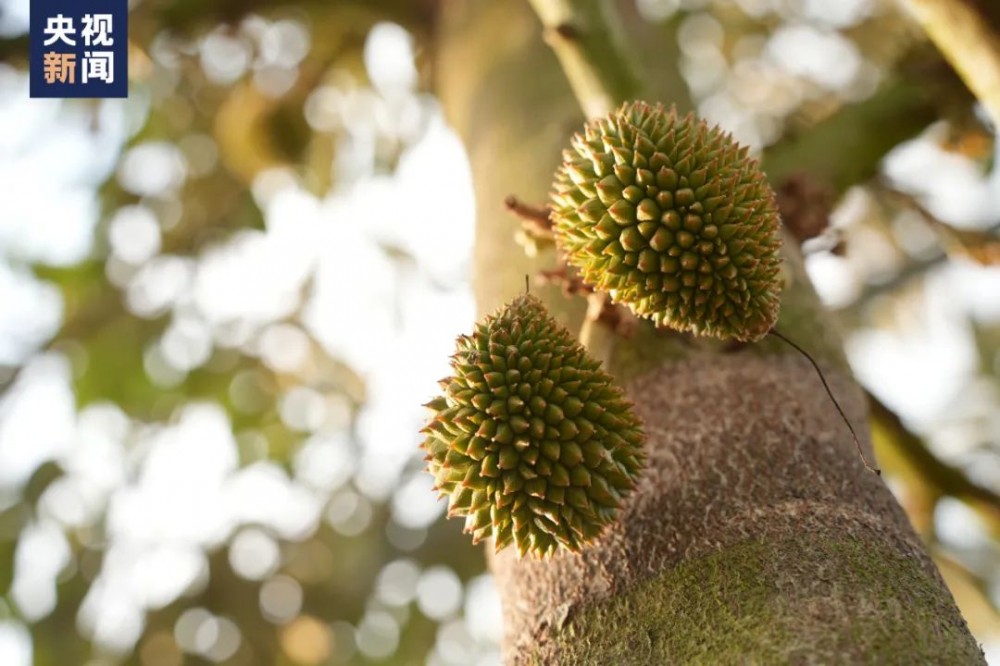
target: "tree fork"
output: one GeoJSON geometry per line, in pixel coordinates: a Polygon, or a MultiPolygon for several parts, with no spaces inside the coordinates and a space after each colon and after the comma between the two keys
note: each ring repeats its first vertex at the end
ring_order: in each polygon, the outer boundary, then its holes
{"type": "MultiPolygon", "coordinates": [[[[725,354],[726,345],[710,341],[693,345],[641,322],[630,339],[615,344],[606,367],[625,387],[648,429],[648,466],[617,524],[580,555],[561,553],[546,562],[522,560],[503,552],[491,561],[504,604],[506,663],[598,663],[642,664],[692,662],[983,663],[982,656],[941,579],[897,503],[879,479],[865,469],[840,418],[818,386],[813,369],[794,350],[774,339],[725,354]]],[[[478,211],[475,285],[480,312],[489,311],[517,292],[524,273],[534,274],[552,263],[551,253],[529,260],[513,240],[517,225],[503,207],[504,196],[514,191],[529,201],[543,201],[562,148],[583,119],[556,59],[543,45],[537,20],[522,0],[464,0],[443,5],[437,84],[448,115],[466,142],[474,174],[478,211]]],[[[848,374],[836,333],[806,278],[794,243],[786,243],[786,282],[779,328],[807,344],[810,355],[819,360],[853,424],[866,422],[863,395],[848,374]]],[[[662,31],[634,26],[629,37],[661,64],[653,99],[683,100],[683,88],[670,69],[672,44],[662,31]]],[[[536,291],[562,323],[579,327],[584,315],[582,299],[564,299],[555,285],[536,291]]]]}

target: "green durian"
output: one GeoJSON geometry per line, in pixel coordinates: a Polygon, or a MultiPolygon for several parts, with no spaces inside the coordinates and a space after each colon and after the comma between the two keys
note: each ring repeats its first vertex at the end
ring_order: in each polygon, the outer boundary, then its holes
{"type": "Polygon", "coordinates": [[[690,114],[680,117],[675,110],[632,101],[606,117],[592,121],[574,137],[556,174],[552,200],[555,237],[569,264],[579,269],[585,282],[609,294],[613,302],[624,304],[639,316],[673,329],[724,339],[755,341],[766,335],[778,318],[780,283],[780,219],[773,192],[755,160],[727,134],[690,114]]]}
{"type": "Polygon", "coordinates": [[[424,430],[427,469],[435,478],[437,492],[449,502],[448,516],[465,516],[465,531],[471,533],[474,542],[493,536],[497,551],[512,544],[520,555],[548,556],[561,546],[576,552],[614,520],[625,496],[633,489],[644,461],[644,436],[639,422],[623,393],[571,333],[551,318],[538,298],[524,294],[478,324],[471,336],[459,336],[451,364],[455,375],[440,381],[444,394],[425,405],[435,412],[424,430]]]}

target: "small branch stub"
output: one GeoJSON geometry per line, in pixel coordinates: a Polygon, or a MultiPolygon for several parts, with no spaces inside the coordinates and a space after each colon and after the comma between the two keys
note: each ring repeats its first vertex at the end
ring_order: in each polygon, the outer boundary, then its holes
{"type": "Polygon", "coordinates": [[[521,227],[515,235],[515,239],[529,257],[536,257],[541,249],[551,247],[554,243],[554,239],[549,209],[542,207],[535,207],[524,203],[511,194],[505,200],[505,208],[521,221],[521,227]]]}
{"type": "Polygon", "coordinates": [[[465,531],[472,533],[474,542],[493,536],[497,550],[513,544],[520,555],[548,556],[561,547],[577,552],[616,518],[624,497],[632,490],[644,462],[643,431],[622,391],[568,331],[550,317],[539,300],[526,293],[478,325],[472,336],[460,336],[452,363],[454,375],[441,381],[444,394],[426,405],[435,413],[424,430],[427,470],[434,475],[439,494],[449,500],[449,516],[465,516],[465,531]]]}
{"type": "Polygon", "coordinates": [[[527,225],[529,225],[540,233],[546,232],[551,233],[552,224],[550,217],[550,212],[547,208],[531,206],[521,201],[513,195],[508,195],[504,202],[506,209],[527,225]]]}

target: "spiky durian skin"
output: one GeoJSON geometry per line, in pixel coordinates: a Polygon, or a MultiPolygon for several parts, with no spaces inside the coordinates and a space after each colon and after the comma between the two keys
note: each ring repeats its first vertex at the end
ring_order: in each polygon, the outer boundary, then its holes
{"type": "Polygon", "coordinates": [[[569,263],[579,269],[585,282],[609,293],[614,302],[627,305],[635,314],[672,329],[724,339],[751,341],[764,337],[776,321],[779,305],[780,277],[780,219],[774,195],[756,161],[727,134],[690,114],[682,116],[661,106],[632,101],[606,117],[591,122],[574,137],[556,174],[552,198],[555,236],[569,263]]]}
{"type": "Polygon", "coordinates": [[[554,321],[538,299],[525,294],[479,323],[471,336],[459,336],[451,365],[455,375],[441,381],[444,394],[427,404],[435,413],[424,430],[427,469],[435,477],[438,494],[449,499],[449,516],[465,516],[465,528],[475,542],[493,536],[497,551],[514,544],[519,555],[550,556],[560,545],[576,552],[614,520],[626,494],[634,487],[644,461],[642,429],[621,390],[566,329],[554,321]]]}

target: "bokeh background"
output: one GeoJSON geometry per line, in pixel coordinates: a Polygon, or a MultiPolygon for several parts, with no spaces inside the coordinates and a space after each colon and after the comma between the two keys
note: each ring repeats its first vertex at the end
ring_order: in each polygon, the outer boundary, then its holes
{"type": "MultiPolygon", "coordinates": [[[[434,664],[498,664],[502,616],[483,556],[442,513],[417,450],[423,403],[434,395],[456,335],[471,328],[475,309],[469,287],[474,200],[467,160],[434,95],[434,12],[439,2],[422,1],[135,0],[130,14],[130,97],[126,100],[31,100],[26,75],[28,0],[0,0],[0,664],[434,664]]],[[[760,152],[835,123],[860,146],[830,184],[792,175],[781,184],[786,210],[830,211],[811,220],[819,234],[805,243],[809,269],[826,303],[841,316],[853,369],[873,397],[873,430],[885,476],[929,546],[989,660],[1000,665],[1000,409],[1000,185],[994,127],[904,12],[887,0],[639,0],[637,9],[677,44],[677,63],[699,112],[760,152]],[[892,104],[909,105],[892,127],[870,127],[871,114],[892,104]]],[[[804,157],[814,166],[828,163],[821,149],[804,157]]]]}

